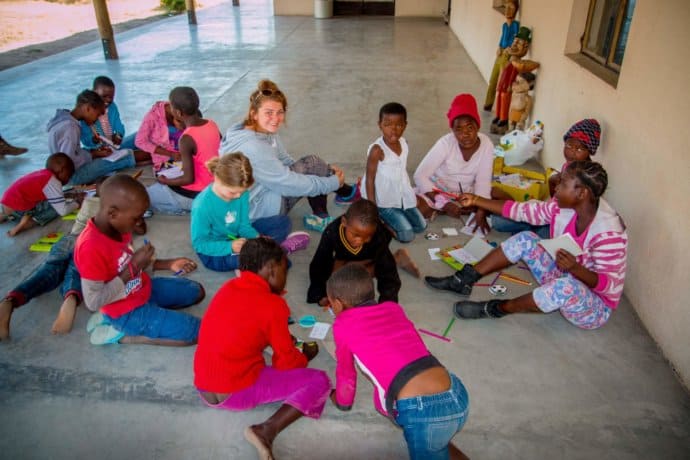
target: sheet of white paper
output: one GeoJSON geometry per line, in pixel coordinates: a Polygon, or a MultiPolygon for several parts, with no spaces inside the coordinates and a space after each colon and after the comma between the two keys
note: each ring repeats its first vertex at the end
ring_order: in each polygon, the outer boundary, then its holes
{"type": "Polygon", "coordinates": [[[432,260],[440,260],[440,258],[438,255],[439,250],[440,252],[440,248],[428,248],[428,252],[431,259],[432,260]]]}
{"type": "Polygon", "coordinates": [[[447,228],[442,228],[442,231],[445,235],[450,236],[457,236],[458,234],[457,228],[449,227],[447,228]]]}
{"type": "Polygon", "coordinates": [[[556,238],[542,240],[538,243],[549,253],[554,260],[556,257],[556,253],[559,249],[563,249],[569,252],[575,256],[581,255],[583,251],[582,250],[570,234],[566,233],[556,238]]]}
{"type": "MultiPolygon", "coordinates": [[[[479,228],[474,232],[473,229],[475,225],[474,218],[474,213],[471,213],[466,220],[467,224],[459,231],[462,233],[471,236],[478,236],[485,239],[487,233],[483,230],[479,228]]],[[[490,219],[491,218],[487,218],[487,222],[491,225],[490,219]]]]}
{"type": "Polygon", "coordinates": [[[132,152],[132,150],[128,149],[123,149],[119,150],[115,150],[108,156],[103,158],[106,160],[112,162],[114,162],[124,157],[132,152]]]}
{"type": "Polygon", "coordinates": [[[183,173],[182,169],[178,166],[173,166],[168,168],[160,170],[157,174],[159,176],[163,176],[167,178],[172,179],[180,177],[184,174],[183,173]]]}
{"type": "Polygon", "coordinates": [[[486,256],[494,248],[478,235],[476,235],[462,248],[469,253],[478,260],[480,260],[486,256]]]}
{"type": "Polygon", "coordinates": [[[313,327],[310,333],[309,337],[315,339],[323,340],[326,336],[330,328],[330,323],[316,322],[313,327]]]}
{"type": "Polygon", "coordinates": [[[463,248],[455,249],[447,253],[458,262],[464,264],[473,264],[479,260],[463,248]]]}

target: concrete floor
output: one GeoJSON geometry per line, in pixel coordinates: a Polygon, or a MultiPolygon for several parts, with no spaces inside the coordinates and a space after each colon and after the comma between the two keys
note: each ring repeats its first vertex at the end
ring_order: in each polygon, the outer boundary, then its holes
{"type": "MultiPolygon", "coordinates": [[[[486,85],[456,38],[440,19],[346,18],[320,20],[304,17],[273,17],[269,0],[242,1],[239,9],[227,4],[198,12],[199,27],[189,28],[183,15],[123,33],[117,37],[120,61],[105,62],[98,42],[0,73],[0,132],[13,143],[31,148],[25,156],[0,159],[0,185],[3,189],[18,176],[41,167],[47,155],[45,125],[57,107],[71,108],[76,94],[98,74],[109,74],[118,84],[116,99],[127,128],[135,130],[148,107],[178,85],[193,85],[201,96],[203,113],[224,129],[244,115],[248,95],[260,78],[273,78],[289,97],[288,125],[281,134],[295,157],[314,152],[343,167],[351,180],[363,173],[366,147],[377,135],[376,119],[379,105],[396,99],[409,109],[410,172],[438,137],[446,132],[445,110],[456,92],[470,92],[481,100],[486,85]]],[[[450,334],[453,344],[423,337],[434,354],[464,380],[471,397],[471,417],[455,441],[474,459],[630,459],[641,458],[678,459],[690,457],[690,399],[625,299],[607,325],[599,331],[582,331],[568,324],[560,315],[518,315],[494,321],[456,322],[450,334]]],[[[52,337],[49,330],[61,299],[55,291],[14,312],[11,342],[0,345],[0,457],[10,459],[190,459],[255,459],[255,451],[242,439],[243,426],[265,419],[276,408],[275,404],[245,413],[214,412],[200,403],[192,385],[193,350],[135,346],[91,347],[84,328],[88,315],[80,309],[71,335],[52,337]]],[[[370,385],[362,378],[353,412],[341,413],[328,404],[321,421],[300,420],[278,438],[274,451],[279,458],[389,459],[406,457],[401,433],[372,409],[370,385]]],[[[401,302],[416,325],[441,333],[451,317],[452,294],[433,291],[403,272],[401,302]]],[[[57,221],[13,239],[0,238],[4,263],[0,269],[0,290],[7,291],[41,262],[44,254],[27,252],[27,246],[48,230],[70,228],[67,222],[57,221]]],[[[149,220],[149,236],[160,256],[191,255],[186,219],[156,216],[149,220]]],[[[314,233],[310,248],[293,256],[286,297],[296,317],[310,312],[329,322],[329,317],[304,302],[308,279],[307,268],[319,236],[314,233]]],[[[447,237],[437,243],[419,239],[407,246],[426,274],[439,275],[452,273],[443,263],[430,260],[426,249],[465,242],[465,237],[447,237]]],[[[227,277],[202,269],[191,275],[213,293],[227,277]]],[[[335,361],[323,351],[312,364],[333,374],[335,361]]],[[[291,213],[297,229],[307,208],[304,202],[291,213]]],[[[441,217],[429,227],[437,232],[456,223],[441,217]]],[[[190,310],[201,317],[209,300],[190,310]]],[[[512,296],[528,289],[508,284],[512,296]]],[[[478,287],[473,296],[483,299],[488,293],[478,287]]],[[[293,332],[304,338],[308,333],[297,326],[293,332]]]]}

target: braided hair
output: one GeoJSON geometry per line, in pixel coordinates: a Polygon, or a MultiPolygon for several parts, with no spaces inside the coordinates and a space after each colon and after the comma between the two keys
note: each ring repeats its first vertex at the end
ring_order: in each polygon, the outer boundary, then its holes
{"type": "Polygon", "coordinates": [[[589,161],[574,161],[569,164],[565,171],[567,173],[578,179],[582,185],[586,186],[590,190],[595,202],[598,202],[599,198],[603,195],[608,185],[608,177],[606,172],[600,163],[589,161]]]}
{"type": "Polygon", "coordinates": [[[221,181],[224,185],[237,187],[248,188],[252,186],[254,182],[252,167],[248,158],[242,152],[234,152],[218,157],[213,158],[206,162],[206,166],[211,173],[221,181]]]}

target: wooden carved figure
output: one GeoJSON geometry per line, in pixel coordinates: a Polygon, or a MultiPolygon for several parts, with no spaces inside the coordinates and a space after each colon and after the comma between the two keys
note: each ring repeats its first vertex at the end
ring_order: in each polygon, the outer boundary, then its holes
{"type": "Polygon", "coordinates": [[[505,0],[504,7],[505,22],[502,26],[502,32],[496,52],[496,56],[489,81],[484,104],[484,111],[491,111],[495,99],[497,82],[500,73],[508,62],[509,58],[508,51],[519,29],[520,25],[519,21],[515,20],[516,15],[519,9],[519,0],[505,0]]]}
{"type": "Polygon", "coordinates": [[[495,106],[495,117],[492,122],[490,130],[493,133],[498,133],[503,134],[507,131],[512,85],[518,74],[534,70],[539,67],[539,63],[529,60],[523,58],[529,50],[531,39],[531,29],[521,26],[508,52],[510,56],[509,62],[505,67],[501,73],[497,87],[495,106]]]}
{"type": "Polygon", "coordinates": [[[508,130],[512,130],[516,129],[523,130],[527,119],[531,111],[532,105],[532,97],[528,92],[534,88],[535,76],[532,72],[523,72],[517,76],[512,85],[512,93],[509,111],[509,119],[508,130]]]}

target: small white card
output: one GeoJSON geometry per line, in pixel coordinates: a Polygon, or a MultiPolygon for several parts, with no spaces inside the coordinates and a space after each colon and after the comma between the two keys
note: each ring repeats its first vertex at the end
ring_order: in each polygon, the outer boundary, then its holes
{"type": "Polygon", "coordinates": [[[322,322],[316,322],[313,327],[310,333],[309,337],[315,339],[323,340],[327,335],[330,328],[330,324],[322,322]]]}
{"type": "Polygon", "coordinates": [[[438,254],[440,250],[440,248],[428,248],[428,252],[431,259],[432,260],[440,260],[440,258],[438,254]]]}
{"type": "Polygon", "coordinates": [[[450,228],[442,228],[442,232],[446,235],[449,236],[457,236],[458,234],[458,233],[457,229],[453,227],[448,227],[450,228]]]}
{"type": "Polygon", "coordinates": [[[132,153],[132,150],[128,149],[122,149],[120,150],[115,150],[109,155],[103,158],[105,159],[105,160],[110,162],[114,162],[132,153]]]}
{"type": "Polygon", "coordinates": [[[582,255],[583,251],[570,234],[566,233],[556,238],[542,240],[538,242],[548,253],[555,261],[556,253],[559,249],[563,249],[576,256],[582,255]]]}
{"type": "MultiPolygon", "coordinates": [[[[484,238],[486,237],[486,233],[481,228],[477,228],[475,232],[473,229],[476,224],[474,220],[475,213],[471,213],[467,219],[467,223],[460,231],[464,234],[471,236],[478,236],[484,238]]],[[[487,218],[487,222],[491,225],[490,219],[491,218],[487,218]]]]}

